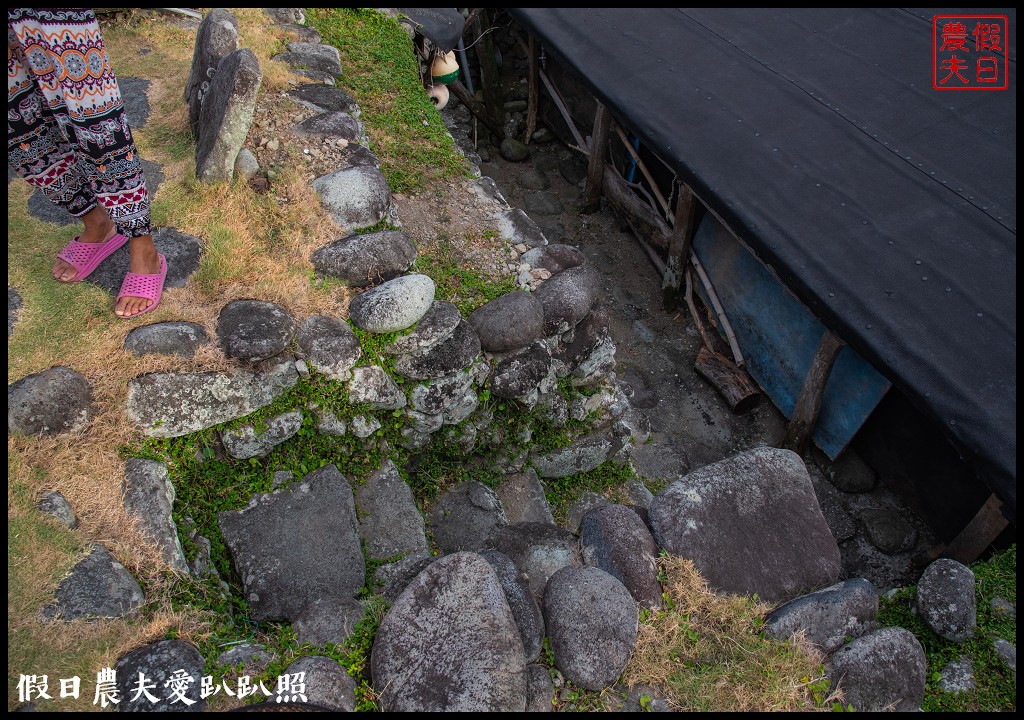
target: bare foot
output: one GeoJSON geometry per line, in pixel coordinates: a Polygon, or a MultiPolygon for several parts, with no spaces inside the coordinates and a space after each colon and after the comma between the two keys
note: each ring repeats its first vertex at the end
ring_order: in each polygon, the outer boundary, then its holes
{"type": "MultiPolygon", "coordinates": [[[[81,242],[90,243],[102,243],[111,239],[116,233],[116,227],[105,210],[98,206],[83,217],[85,229],[77,239],[81,242]]],[[[71,282],[77,277],[78,269],[58,257],[55,262],[52,272],[54,278],[62,282],[71,282]]]]}
{"type": "MultiPolygon", "coordinates": [[[[130,261],[129,271],[138,274],[160,274],[160,260],[151,235],[146,235],[130,239],[129,243],[130,261]]],[[[151,299],[136,297],[123,297],[118,300],[114,311],[117,316],[124,318],[129,318],[139,314],[149,308],[153,303],[151,299]]]]}

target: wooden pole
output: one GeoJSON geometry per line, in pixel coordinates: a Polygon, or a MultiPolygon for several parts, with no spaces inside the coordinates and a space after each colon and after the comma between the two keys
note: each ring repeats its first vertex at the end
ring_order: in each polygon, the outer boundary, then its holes
{"type": "Polygon", "coordinates": [[[706,347],[702,347],[695,362],[695,370],[714,386],[735,414],[741,414],[751,410],[760,404],[762,397],[757,387],[744,370],[737,367],[726,357],[714,352],[706,347]]]}
{"type": "Polygon", "coordinates": [[[844,343],[827,329],[822,336],[794,408],[782,447],[792,450],[802,455],[816,424],[824,392],[831,370],[844,343]]]}
{"type": "Polygon", "coordinates": [[[585,192],[581,212],[587,214],[594,213],[600,209],[600,199],[602,194],[605,159],[607,152],[607,140],[612,121],[610,112],[605,105],[597,100],[597,110],[594,123],[585,192]]]}
{"type": "Polygon", "coordinates": [[[529,35],[527,52],[529,64],[528,89],[528,103],[527,120],[524,144],[529,144],[536,127],[539,99],[538,75],[539,65],[537,55],[537,44],[534,35],[529,35]]]}
{"type": "Polygon", "coordinates": [[[637,234],[655,246],[661,248],[667,248],[670,241],[670,229],[653,208],[640,200],[627,183],[612,166],[606,163],[603,176],[603,191],[611,204],[630,220],[637,234]]]}
{"type": "Polygon", "coordinates": [[[1009,524],[1003,513],[1003,502],[993,493],[975,516],[948,545],[941,544],[929,551],[926,559],[930,562],[941,557],[947,557],[965,564],[973,563],[992,544],[1009,524]]]}
{"type": "Polygon", "coordinates": [[[694,230],[694,220],[696,204],[691,188],[685,182],[681,187],[674,218],[673,230],[668,249],[667,268],[663,278],[664,304],[666,310],[670,311],[678,306],[683,271],[689,256],[694,230]]]}
{"type": "Polygon", "coordinates": [[[588,150],[589,146],[585,141],[576,126],[559,94],[552,83],[543,70],[539,70],[538,74],[567,124],[578,144],[578,149],[585,154],[589,154],[588,150]]]}
{"type": "Polygon", "coordinates": [[[708,295],[709,300],[732,352],[736,365],[742,368],[745,363],[733,330],[719,299],[702,264],[691,249],[689,255],[690,261],[708,295]]]}
{"type": "MultiPolygon", "coordinates": [[[[482,9],[476,29],[477,35],[475,42],[480,65],[482,90],[488,115],[500,117],[503,107],[499,73],[496,59],[492,33],[489,32],[491,28],[490,17],[486,9],[482,9]]],[[[488,128],[495,133],[499,142],[506,137],[499,121],[497,133],[493,125],[487,124],[488,128]]]]}
{"type": "Polygon", "coordinates": [[[503,138],[503,131],[500,126],[490,117],[485,106],[469,94],[468,90],[465,87],[460,81],[454,81],[448,85],[449,90],[463,103],[472,114],[482,122],[493,133],[503,138]]]}
{"type": "Polygon", "coordinates": [[[666,217],[670,217],[669,205],[667,201],[664,197],[646,166],[640,158],[637,152],[629,142],[621,127],[616,123],[615,129],[620,139],[650,185],[664,212],[666,217]]]}

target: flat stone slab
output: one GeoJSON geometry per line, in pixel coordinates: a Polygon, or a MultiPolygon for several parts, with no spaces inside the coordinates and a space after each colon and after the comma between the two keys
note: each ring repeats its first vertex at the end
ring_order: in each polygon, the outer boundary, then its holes
{"type": "Polygon", "coordinates": [[[298,378],[293,363],[282,363],[266,374],[243,371],[196,374],[184,373],[154,373],[141,376],[129,381],[127,407],[128,417],[143,429],[144,433],[152,437],[177,437],[241,417],[269,404],[282,392],[294,385],[298,378]]]}
{"type": "Polygon", "coordinates": [[[494,527],[506,524],[507,520],[499,498],[493,490],[478,482],[466,482],[440,495],[434,500],[429,511],[431,527],[438,547],[445,553],[467,550],[477,550],[483,548],[494,527]]]}
{"type": "Polygon", "coordinates": [[[8,435],[55,435],[79,430],[90,422],[94,411],[92,388],[84,377],[70,368],[57,366],[47,370],[29,375],[8,386],[8,435]]]}
{"type": "Polygon", "coordinates": [[[404,377],[417,380],[428,380],[442,377],[471,366],[480,356],[481,352],[479,339],[472,327],[467,321],[463,320],[457,326],[451,336],[445,341],[433,346],[424,353],[400,355],[395,360],[395,371],[404,377]]]}
{"type": "Polygon", "coordinates": [[[322,112],[346,112],[356,118],[360,111],[359,105],[353,97],[340,88],[319,84],[305,84],[289,90],[287,94],[301,104],[312,109],[322,112]]]}
{"type": "Polygon", "coordinates": [[[157,546],[164,561],[169,567],[178,572],[188,573],[188,566],[179,539],[176,526],[172,516],[172,511],[176,494],[165,463],[137,458],[126,460],[122,488],[123,505],[127,514],[135,519],[141,532],[157,546]]]}
{"type": "Polygon", "coordinates": [[[120,702],[116,708],[122,712],[202,712],[207,710],[207,700],[201,696],[201,680],[204,674],[204,659],[195,646],[180,640],[164,640],[143,646],[119,658],[115,666],[117,692],[120,702]],[[138,692],[140,673],[145,677],[149,695],[157,699],[152,701],[145,693],[138,692]]]}
{"type": "Polygon", "coordinates": [[[124,348],[138,356],[149,354],[171,355],[189,358],[193,358],[197,349],[203,345],[209,344],[210,340],[204,327],[195,323],[179,321],[171,321],[152,324],[134,329],[125,337],[124,348]]]}
{"type": "Polygon", "coordinates": [[[375,225],[386,217],[392,202],[391,191],[383,174],[374,166],[360,165],[341,169],[320,177],[312,182],[312,186],[320,198],[322,206],[327,210],[336,224],[341,227],[353,231],[375,225]]]}
{"type": "Polygon", "coordinates": [[[428,548],[425,533],[425,523],[410,489],[391,460],[386,460],[381,469],[371,475],[357,488],[355,500],[359,518],[359,532],[370,558],[376,560],[388,559],[396,555],[425,552],[428,548]]]}
{"type": "Polygon", "coordinates": [[[247,47],[229,52],[220,60],[208,91],[203,100],[197,127],[196,164],[196,176],[203,183],[230,181],[233,177],[235,160],[244,143],[252,122],[257,98],[262,81],[262,75],[256,55],[247,47]]]}
{"type": "Polygon", "coordinates": [[[365,563],[361,549],[352,491],[345,479],[333,465],[327,465],[284,488],[269,494],[256,494],[245,509],[219,513],[219,524],[242,582],[252,618],[258,621],[293,621],[313,602],[332,597],[353,599],[365,582],[365,563]]]}
{"type": "Polygon", "coordinates": [[[542,478],[561,478],[592,470],[598,467],[624,447],[623,440],[607,433],[599,432],[580,438],[564,448],[558,449],[545,454],[535,454],[531,456],[531,462],[542,478]]]}
{"type": "Polygon", "coordinates": [[[338,50],[332,46],[328,45],[297,41],[287,43],[287,52],[273,56],[272,59],[284,62],[294,68],[315,70],[327,73],[337,78],[342,77],[342,70],[338,50]]]}
{"type": "Polygon", "coordinates": [[[225,449],[229,455],[237,459],[246,459],[266,456],[278,445],[293,437],[302,426],[303,416],[301,411],[296,410],[278,415],[268,420],[260,428],[250,425],[246,425],[239,428],[228,429],[221,432],[221,439],[225,449]]]}
{"type": "Polygon", "coordinates": [[[280,23],[279,27],[285,31],[290,39],[301,42],[316,43],[321,42],[321,34],[312,27],[294,23],[280,23]]]}
{"type": "Polygon", "coordinates": [[[878,609],[878,595],[873,585],[865,578],[854,578],[813,593],[796,598],[773,611],[765,618],[764,630],[768,636],[781,640],[787,640],[795,633],[803,631],[808,639],[826,653],[834,652],[844,644],[846,638],[859,637],[872,628],[878,609]]]}
{"type": "Polygon", "coordinates": [[[498,486],[497,492],[510,524],[529,522],[555,524],[550,508],[546,499],[544,487],[537,474],[531,467],[522,472],[510,475],[498,486]]]}
{"type": "Polygon", "coordinates": [[[331,243],[315,251],[310,258],[317,272],[340,279],[353,287],[365,287],[398,277],[412,266],[417,254],[416,247],[405,233],[392,229],[379,232],[348,236],[331,243]]]}
{"type": "Polygon", "coordinates": [[[658,494],[650,506],[650,519],[657,544],[670,553],[691,559],[713,588],[739,594],[757,594],[768,601],[787,600],[809,589],[837,582],[841,568],[840,551],[821,513],[806,466],[796,453],[772,448],[757,448],[691,472],[658,494]]]}
{"type": "Polygon", "coordinates": [[[522,209],[517,208],[503,211],[496,214],[495,219],[499,231],[502,237],[507,239],[512,245],[523,244],[531,248],[547,245],[548,242],[540,228],[522,209]]]}
{"type": "Polygon", "coordinates": [[[480,338],[482,349],[491,352],[504,352],[526,347],[542,336],[544,323],[543,308],[532,293],[517,290],[501,296],[485,304],[471,313],[468,319],[480,338]]]}
{"type": "Polygon", "coordinates": [[[373,684],[384,712],[419,712],[472,711],[523,712],[526,705],[526,682],[524,652],[519,632],[496,573],[481,555],[460,552],[440,558],[429,566],[404,590],[382,621],[373,645],[371,664],[373,684]]]}
{"type": "Polygon", "coordinates": [[[150,115],[150,106],[147,95],[150,83],[148,79],[126,76],[116,78],[121,95],[124,108],[130,127],[134,130],[140,130],[145,127],[150,115]]]}
{"type": "Polygon", "coordinates": [[[384,348],[383,352],[390,355],[415,354],[421,354],[450,338],[462,320],[462,316],[457,307],[450,302],[435,300],[427,311],[411,331],[396,338],[391,345],[384,348]]]}
{"type": "Polygon", "coordinates": [[[225,305],[219,312],[216,331],[219,343],[227,357],[257,362],[278,355],[285,349],[295,334],[296,323],[286,309],[274,303],[256,300],[236,300],[225,305]]]}
{"type": "Polygon", "coordinates": [[[70,574],[57,586],[55,602],[41,609],[42,615],[50,619],[71,620],[87,618],[119,618],[133,612],[141,606],[145,598],[140,586],[127,570],[103,547],[94,544],[91,554],[75,565],[70,574]]]}
{"type": "Polygon", "coordinates": [[[302,323],[296,337],[296,341],[311,366],[334,380],[345,381],[351,378],[351,370],[362,356],[362,349],[357,337],[348,324],[338,318],[316,315],[307,317],[302,323]]]}
{"type": "Polygon", "coordinates": [[[355,326],[367,331],[380,334],[398,331],[412,326],[422,318],[433,303],[436,284],[427,275],[413,274],[394,279],[363,292],[353,299],[349,307],[349,316],[355,326]]]}
{"type": "Polygon", "coordinates": [[[353,376],[348,387],[348,398],[350,403],[357,404],[367,404],[374,408],[380,409],[395,410],[405,407],[407,399],[403,391],[387,372],[381,367],[376,365],[353,368],[353,376]]]}
{"type": "Polygon", "coordinates": [[[320,597],[305,606],[292,622],[299,644],[307,643],[318,646],[329,644],[342,645],[353,635],[356,625],[365,617],[365,608],[358,600],[348,597],[332,596],[320,597]]]}
{"type": "Polygon", "coordinates": [[[526,211],[531,214],[542,215],[557,215],[563,212],[563,207],[557,196],[550,192],[544,190],[525,194],[524,201],[526,207],[526,211]]]}
{"type": "Polygon", "coordinates": [[[365,129],[360,121],[347,112],[339,111],[329,111],[303,121],[296,125],[294,130],[297,135],[304,136],[319,136],[345,140],[351,144],[363,144],[368,142],[366,136],[365,129]]]}
{"type": "MultiPolygon", "coordinates": [[[[171,228],[162,228],[153,232],[153,239],[158,252],[165,256],[167,263],[167,274],[164,285],[165,289],[184,287],[191,276],[199,267],[201,255],[201,243],[199,239],[179,232],[171,228]]],[[[129,269],[129,243],[126,244],[102,261],[95,271],[83,281],[97,286],[116,296],[129,269]]]]}
{"type": "Polygon", "coordinates": [[[597,691],[614,684],[625,668],[636,642],[638,630],[639,611],[636,603],[625,586],[611,575],[595,567],[565,567],[551,577],[544,594],[544,614],[548,635],[556,666],[568,680],[587,689],[597,691]]]}

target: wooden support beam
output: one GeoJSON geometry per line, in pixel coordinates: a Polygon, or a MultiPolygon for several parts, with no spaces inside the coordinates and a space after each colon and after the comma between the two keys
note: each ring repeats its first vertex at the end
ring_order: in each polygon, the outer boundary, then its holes
{"type": "MultiPolygon", "coordinates": [[[[496,59],[490,20],[490,16],[486,9],[482,9],[477,23],[475,44],[480,65],[481,83],[485,106],[488,116],[495,117],[501,117],[503,110],[503,96],[501,88],[500,77],[496,59]]],[[[500,122],[496,122],[497,132],[491,123],[485,123],[490,130],[497,136],[499,142],[505,138],[505,133],[500,122]]]]}
{"type": "Polygon", "coordinates": [[[585,192],[581,212],[588,214],[594,213],[600,209],[600,198],[602,194],[605,163],[605,159],[607,155],[607,143],[610,127],[612,123],[611,113],[605,105],[597,100],[597,110],[594,123],[585,192]]]}
{"type": "Polygon", "coordinates": [[[751,410],[760,404],[762,397],[760,391],[745,371],[735,365],[726,357],[710,350],[706,347],[702,347],[695,361],[695,370],[714,386],[735,414],[741,414],[751,410]]]}
{"type": "Polygon", "coordinates": [[[975,516],[948,545],[941,544],[930,550],[927,557],[928,563],[943,556],[965,564],[973,563],[998,537],[1009,524],[1003,513],[1003,502],[993,493],[975,516]]]}
{"type": "Polygon", "coordinates": [[[589,147],[578,130],[560,95],[551,81],[543,70],[539,70],[538,74],[548,91],[551,97],[577,142],[579,150],[585,154],[589,154],[589,147]]]}
{"type": "Polygon", "coordinates": [[[653,208],[640,200],[628,184],[611,165],[605,164],[603,179],[603,190],[610,203],[623,215],[628,218],[636,233],[643,239],[656,247],[664,249],[669,246],[671,232],[667,225],[653,208]]]}
{"type": "Polygon", "coordinates": [[[679,296],[684,269],[688,259],[694,233],[694,221],[696,206],[696,201],[689,185],[684,183],[680,187],[680,191],[676,207],[672,235],[669,242],[666,272],[663,277],[663,304],[668,312],[679,306],[679,296]]]}
{"type": "Polygon", "coordinates": [[[647,180],[654,194],[661,206],[665,214],[666,218],[671,217],[668,203],[661,192],[651,174],[633,146],[629,142],[622,128],[616,123],[615,128],[617,134],[629,153],[633,158],[641,172],[647,180]]]}
{"type": "Polygon", "coordinates": [[[536,127],[539,99],[539,80],[538,76],[539,64],[536,39],[530,34],[528,41],[527,51],[529,64],[528,79],[528,102],[527,119],[524,144],[529,144],[536,127]]]}
{"type": "Polygon", "coordinates": [[[844,345],[842,341],[826,329],[821,339],[808,371],[802,388],[794,408],[782,447],[792,450],[802,455],[806,449],[808,441],[815,427],[820,409],[823,395],[831,370],[840,351],[844,345]]]}
{"type": "Polygon", "coordinates": [[[500,137],[503,137],[503,130],[495,120],[490,117],[485,106],[469,94],[469,92],[461,82],[456,80],[451,83],[447,86],[452,94],[456,96],[467,108],[470,112],[482,122],[490,131],[500,137]]]}

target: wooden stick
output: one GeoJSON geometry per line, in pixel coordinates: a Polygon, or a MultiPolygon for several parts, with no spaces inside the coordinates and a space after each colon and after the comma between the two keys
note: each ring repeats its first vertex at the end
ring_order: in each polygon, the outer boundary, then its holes
{"type": "Polygon", "coordinates": [[[587,214],[594,213],[600,209],[600,198],[602,193],[605,159],[607,152],[607,139],[612,122],[611,113],[605,105],[597,100],[597,110],[594,123],[591,150],[588,165],[585,194],[580,212],[587,214]]]}
{"type": "Polygon", "coordinates": [[[580,150],[585,154],[589,155],[588,151],[589,146],[585,141],[576,126],[559,94],[552,83],[543,70],[538,70],[538,74],[548,91],[564,119],[577,142],[580,150]]]}
{"type": "Polygon", "coordinates": [[[500,137],[504,137],[504,131],[489,117],[486,107],[469,94],[469,92],[461,82],[456,80],[451,83],[447,86],[452,93],[469,109],[471,113],[481,121],[491,132],[500,137]]]}
{"type": "Polygon", "coordinates": [[[698,330],[704,342],[704,345],[710,348],[714,347],[713,343],[695,306],[692,294],[692,274],[689,268],[685,269],[685,299],[691,315],[698,330]]]}
{"type": "Polygon", "coordinates": [[[942,557],[948,557],[965,564],[973,562],[992,544],[1009,524],[1003,513],[1003,502],[993,493],[974,517],[948,545],[940,544],[928,552],[927,558],[929,562],[942,557]]]}
{"type": "Polygon", "coordinates": [[[667,248],[670,241],[670,230],[655,210],[641,201],[614,167],[606,163],[603,178],[603,190],[610,203],[632,222],[638,235],[659,248],[667,248]]]}
{"type": "Polygon", "coordinates": [[[737,342],[735,335],[717,295],[702,265],[696,255],[691,248],[689,256],[691,262],[707,294],[731,349],[736,365],[741,368],[746,364],[737,342]]]}
{"type": "Polygon", "coordinates": [[[807,444],[816,424],[824,392],[831,370],[844,343],[826,329],[821,339],[806,376],[799,396],[796,402],[782,446],[801,454],[806,450],[807,444]]]}
{"type": "Polygon", "coordinates": [[[528,88],[528,105],[526,131],[524,143],[528,145],[536,128],[539,99],[538,74],[539,66],[537,55],[537,45],[536,40],[532,34],[529,37],[527,50],[529,63],[528,88]]]}
{"type": "Polygon", "coordinates": [[[694,219],[696,204],[692,191],[685,182],[681,187],[674,218],[672,235],[668,247],[667,269],[662,280],[666,307],[670,309],[678,305],[678,295],[683,271],[689,255],[694,229],[694,219]]]}
{"type": "MultiPolygon", "coordinates": [[[[486,9],[482,9],[476,29],[476,46],[481,75],[481,89],[483,93],[487,115],[501,118],[502,100],[500,89],[500,77],[497,65],[491,28],[490,17],[486,9]]],[[[496,135],[500,140],[505,138],[505,133],[498,121],[496,135]]],[[[495,133],[494,127],[488,123],[488,128],[495,133]]]]}
{"type": "Polygon", "coordinates": [[[621,127],[616,122],[615,129],[619,137],[626,148],[637,164],[637,166],[648,181],[664,212],[667,218],[671,215],[668,203],[661,192],[646,166],[640,158],[637,152],[629,142],[621,127]]]}
{"type": "Polygon", "coordinates": [[[715,387],[735,414],[742,414],[751,410],[759,405],[762,398],[761,393],[745,371],[737,367],[726,357],[714,352],[707,347],[702,347],[695,362],[696,371],[715,387]]]}

